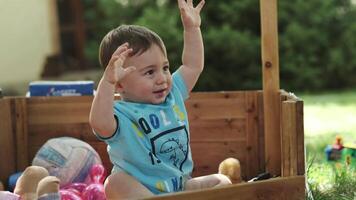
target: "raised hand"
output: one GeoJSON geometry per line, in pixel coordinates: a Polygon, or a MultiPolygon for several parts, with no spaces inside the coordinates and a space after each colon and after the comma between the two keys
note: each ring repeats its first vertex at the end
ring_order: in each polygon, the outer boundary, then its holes
{"type": "Polygon", "coordinates": [[[131,51],[132,53],[132,48],[128,48],[128,43],[123,43],[125,44],[120,45],[113,54],[104,73],[104,80],[105,80],[111,84],[115,84],[121,80],[130,73],[137,69],[133,66],[131,66],[124,68],[123,65],[125,60],[128,56],[131,51]]]}
{"type": "Polygon", "coordinates": [[[187,30],[191,28],[199,28],[201,24],[201,21],[200,12],[206,1],[202,0],[198,4],[194,9],[193,0],[178,0],[178,4],[180,11],[182,22],[185,30],[187,30]]]}

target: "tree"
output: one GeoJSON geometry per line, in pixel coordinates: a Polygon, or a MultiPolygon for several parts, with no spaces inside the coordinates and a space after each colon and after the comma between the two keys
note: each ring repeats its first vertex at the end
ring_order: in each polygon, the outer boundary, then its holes
{"type": "MultiPolygon", "coordinates": [[[[355,5],[351,4],[350,0],[316,0],[310,1],[296,0],[292,2],[286,1],[278,1],[280,69],[281,87],[288,90],[317,90],[329,88],[343,88],[355,85],[356,59],[356,26],[353,21],[356,16],[355,5]]],[[[206,67],[195,89],[207,91],[216,90],[232,90],[261,89],[260,19],[259,0],[224,0],[224,1],[208,1],[202,11],[202,29],[205,46],[205,58],[206,67]]],[[[139,24],[149,27],[161,36],[166,45],[171,66],[176,67],[181,64],[181,55],[183,43],[182,32],[183,32],[176,1],[160,0],[137,0],[133,1],[123,0],[114,1],[110,0],[92,1],[96,3],[95,10],[88,16],[93,27],[88,47],[91,57],[97,59],[97,49],[101,39],[109,30],[123,23],[128,24],[139,24]]],[[[86,12],[90,12],[89,8],[86,12]]]]}

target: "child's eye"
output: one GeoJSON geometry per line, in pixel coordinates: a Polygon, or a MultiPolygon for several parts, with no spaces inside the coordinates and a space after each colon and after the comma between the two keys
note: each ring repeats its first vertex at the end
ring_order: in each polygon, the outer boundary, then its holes
{"type": "Polygon", "coordinates": [[[149,70],[145,72],[145,75],[152,75],[154,72],[154,70],[149,70]]]}
{"type": "Polygon", "coordinates": [[[164,66],[163,69],[165,71],[169,71],[169,66],[167,65],[168,66],[164,66]]]}

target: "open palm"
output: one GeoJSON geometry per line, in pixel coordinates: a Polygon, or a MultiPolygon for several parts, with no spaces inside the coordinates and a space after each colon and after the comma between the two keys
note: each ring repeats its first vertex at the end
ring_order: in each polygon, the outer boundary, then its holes
{"type": "Polygon", "coordinates": [[[178,5],[180,10],[182,22],[185,29],[200,27],[201,23],[200,11],[204,5],[205,1],[203,0],[201,0],[197,6],[195,7],[194,8],[193,1],[194,0],[178,0],[178,5]]]}

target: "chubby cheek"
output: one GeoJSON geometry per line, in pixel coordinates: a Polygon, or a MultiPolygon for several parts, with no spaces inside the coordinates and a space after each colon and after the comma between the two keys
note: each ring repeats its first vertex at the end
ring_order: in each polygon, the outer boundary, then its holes
{"type": "Polygon", "coordinates": [[[168,83],[170,91],[172,88],[172,79],[169,79],[168,83]]]}

